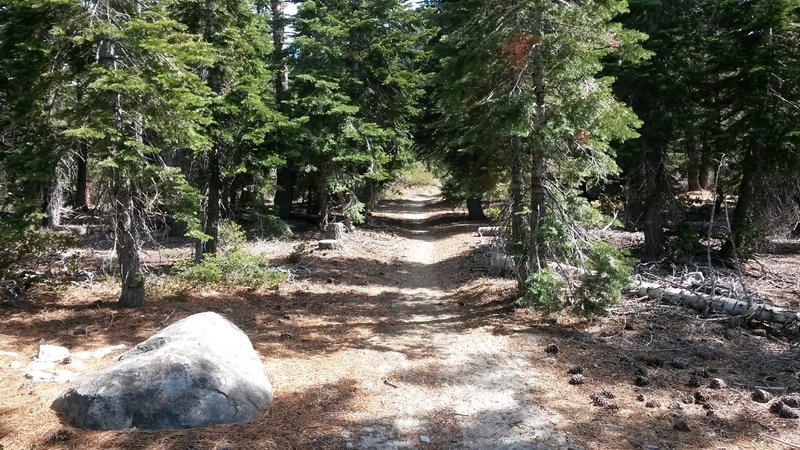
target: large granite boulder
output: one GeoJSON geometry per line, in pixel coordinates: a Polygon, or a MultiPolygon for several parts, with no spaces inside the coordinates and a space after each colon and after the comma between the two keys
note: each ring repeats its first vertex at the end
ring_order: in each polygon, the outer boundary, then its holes
{"type": "Polygon", "coordinates": [[[58,397],[52,406],[63,419],[74,426],[87,429],[121,429],[128,428],[157,429],[201,427],[215,424],[248,421],[272,402],[272,389],[263,365],[246,335],[236,326],[216,313],[207,312],[188,317],[166,328],[121,356],[114,364],[77,383],[58,397]]]}

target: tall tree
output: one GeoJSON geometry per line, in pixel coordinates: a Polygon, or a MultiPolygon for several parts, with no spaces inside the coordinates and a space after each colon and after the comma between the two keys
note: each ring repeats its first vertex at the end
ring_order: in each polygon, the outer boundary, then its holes
{"type": "Polygon", "coordinates": [[[520,284],[523,288],[528,277],[544,269],[548,261],[563,260],[582,265],[588,241],[579,224],[588,218],[589,204],[577,194],[582,183],[600,180],[617,171],[610,143],[636,136],[632,128],[639,124],[632,112],[610,94],[611,79],[599,76],[604,58],[638,59],[646,55],[636,43],[644,37],[613,22],[615,17],[626,10],[627,1],[556,2],[540,0],[506,3],[476,0],[471,2],[440,2],[441,14],[450,14],[463,24],[442,32],[440,43],[446,53],[435,88],[436,132],[459,138],[440,142],[447,161],[492,161],[477,167],[510,181],[512,248],[517,252],[520,284]]]}
{"type": "Polygon", "coordinates": [[[412,120],[417,116],[422,77],[417,67],[424,54],[420,48],[426,32],[417,13],[398,0],[338,0],[323,2],[309,0],[301,4],[295,24],[292,101],[295,117],[308,117],[298,146],[305,150],[296,167],[303,168],[303,182],[312,195],[323,223],[334,210],[352,222],[362,219],[365,205],[372,200],[375,185],[385,181],[410,158],[412,120]]]}
{"type": "Polygon", "coordinates": [[[95,57],[87,72],[88,85],[84,94],[85,110],[89,113],[87,118],[72,122],[79,126],[68,131],[68,135],[83,139],[90,143],[102,176],[99,182],[107,186],[115,237],[115,246],[122,282],[120,306],[133,307],[141,306],[145,298],[144,277],[138,255],[143,239],[147,214],[162,205],[172,205],[179,219],[186,220],[197,233],[196,192],[188,184],[178,169],[165,166],[158,155],[165,149],[179,147],[194,149],[209,148],[209,142],[202,130],[209,120],[200,111],[206,105],[209,92],[203,81],[193,72],[192,67],[209,62],[207,47],[200,44],[195,36],[188,34],[183,26],[168,17],[165,3],[156,1],[98,0],[86,5],[87,25],[76,38],[83,42],[91,43],[95,57]]]}
{"type": "Polygon", "coordinates": [[[214,120],[204,128],[211,141],[211,148],[199,154],[201,190],[204,194],[202,217],[206,240],[199,241],[197,257],[205,253],[216,253],[219,235],[219,221],[223,214],[223,205],[230,207],[233,186],[236,176],[252,171],[265,157],[262,146],[266,137],[281,121],[281,115],[276,111],[274,95],[271,88],[272,72],[269,57],[270,49],[266,16],[257,12],[257,4],[249,0],[223,1],[215,0],[175,0],[170,7],[171,15],[201,37],[210,49],[210,59],[207,65],[201,66],[198,70],[213,95],[207,108],[214,120]]]}

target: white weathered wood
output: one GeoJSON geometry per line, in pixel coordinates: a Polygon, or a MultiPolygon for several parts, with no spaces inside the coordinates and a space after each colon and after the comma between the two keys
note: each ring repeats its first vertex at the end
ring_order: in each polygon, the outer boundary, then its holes
{"type": "Polygon", "coordinates": [[[340,240],[326,239],[318,241],[318,249],[323,250],[337,250],[342,248],[342,244],[340,240]]]}
{"type": "Polygon", "coordinates": [[[640,296],[676,304],[683,304],[702,311],[712,311],[733,316],[746,316],[755,320],[783,324],[800,323],[800,312],[763,303],[749,303],[742,300],[716,295],[712,295],[694,292],[689,290],[675,287],[666,287],[653,283],[637,282],[628,287],[640,296]]]}
{"type": "Polygon", "coordinates": [[[326,240],[341,240],[345,232],[345,225],[342,223],[329,223],[326,227],[326,240]]]}
{"type": "Polygon", "coordinates": [[[490,237],[501,236],[504,232],[504,228],[499,226],[490,226],[486,227],[478,227],[478,233],[480,237],[488,236],[490,237]]]}

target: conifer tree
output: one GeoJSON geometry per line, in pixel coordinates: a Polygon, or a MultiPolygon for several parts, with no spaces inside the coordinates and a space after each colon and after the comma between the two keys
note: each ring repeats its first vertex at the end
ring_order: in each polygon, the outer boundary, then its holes
{"type": "Polygon", "coordinates": [[[115,246],[122,279],[120,305],[127,307],[140,306],[144,300],[144,278],[138,255],[146,230],[147,214],[167,204],[178,218],[187,222],[192,234],[199,237],[196,204],[199,199],[196,190],[190,187],[179,170],[165,165],[159,153],[171,148],[205,149],[210,145],[202,127],[210,122],[203,112],[210,92],[191,68],[211,61],[207,47],[199,43],[197,37],[186,32],[185,27],[167,16],[167,2],[115,0],[98,0],[85,6],[88,26],[74,39],[92,46],[94,58],[87,70],[83,113],[87,115],[72,121],[77,126],[67,131],[69,135],[88,141],[103,177],[98,182],[107,187],[110,215],[114,225],[115,246]]]}
{"type": "Polygon", "coordinates": [[[307,117],[299,147],[304,149],[297,164],[302,169],[305,186],[315,198],[316,207],[325,223],[329,213],[335,210],[349,220],[358,221],[363,218],[365,204],[372,200],[375,186],[390,178],[410,157],[412,121],[419,112],[417,101],[421,94],[421,75],[418,69],[423,53],[420,48],[425,31],[416,12],[407,8],[398,0],[362,1],[339,0],[323,2],[309,0],[302,3],[295,21],[292,104],[295,117],[307,117]]]}
{"type": "MultiPolygon", "coordinates": [[[[460,139],[442,143],[447,154],[462,153],[488,161],[504,161],[488,168],[510,183],[512,246],[517,255],[520,286],[525,289],[553,262],[590,267],[601,258],[608,263],[605,268],[620,274],[619,259],[604,247],[593,244],[582,228],[597,217],[577,191],[584,183],[598,182],[617,171],[611,143],[636,136],[633,128],[639,124],[634,114],[611,95],[611,79],[600,76],[604,58],[638,59],[646,55],[636,43],[644,36],[614,23],[614,18],[626,10],[627,1],[558,2],[535,0],[509,3],[475,0],[467,6],[460,2],[441,2],[442,13],[455,10],[459,16],[469,15],[462,26],[442,32],[441,44],[449,54],[443,59],[440,78],[435,85],[437,128],[450,136],[461,135],[460,139]]],[[[620,286],[605,286],[611,291],[619,291],[620,286]]]]}
{"type": "Polygon", "coordinates": [[[211,148],[199,155],[201,190],[205,195],[203,213],[203,231],[208,238],[198,245],[198,258],[204,253],[216,253],[220,219],[224,213],[223,206],[230,207],[233,185],[236,175],[251,174],[258,168],[265,170],[264,164],[270,164],[269,152],[264,152],[263,144],[266,136],[281,123],[281,116],[276,110],[271,83],[273,76],[269,61],[270,48],[266,15],[257,13],[257,5],[249,0],[226,1],[210,0],[176,0],[170,7],[171,15],[189,28],[190,32],[200,35],[210,49],[210,63],[197,69],[213,94],[207,107],[213,119],[204,129],[211,140],[211,148]]]}

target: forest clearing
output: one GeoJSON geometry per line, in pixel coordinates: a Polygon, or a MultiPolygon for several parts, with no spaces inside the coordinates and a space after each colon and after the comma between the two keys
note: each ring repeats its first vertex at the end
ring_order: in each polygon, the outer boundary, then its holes
{"type": "MultiPolygon", "coordinates": [[[[605,318],[587,321],[564,315],[546,319],[531,309],[514,309],[514,280],[487,275],[489,239],[476,234],[481,223],[467,220],[465,212],[443,203],[433,187],[382,204],[376,210],[374,224],[347,235],[344,250],[307,252],[293,276],[274,291],[239,289],[223,286],[189,289],[184,297],[153,300],[138,310],[116,308],[115,288],[86,276],[63,285],[36,287],[23,309],[4,307],[0,349],[19,355],[2,354],[0,405],[3,417],[0,440],[4,448],[281,449],[401,448],[597,448],[738,448],[785,449],[797,441],[798,421],[782,419],[750,397],[757,388],[776,396],[800,389],[800,350],[796,332],[787,334],[771,328],[730,326],[731,318],[629,296],[605,318]],[[246,332],[266,365],[275,390],[275,402],[252,422],[190,430],[97,432],[62,426],[49,405],[63,387],[62,383],[32,383],[8,363],[34,357],[40,341],[82,351],[139,342],[167,324],[203,310],[220,312],[246,332]],[[581,366],[585,382],[576,386],[569,382],[574,366],[581,366]],[[605,406],[591,404],[598,393],[614,394],[605,406]],[[712,379],[725,380],[723,389],[709,389],[712,379]],[[644,372],[650,383],[636,386],[644,372]],[[551,344],[558,345],[558,353],[546,352],[551,344]]],[[[777,304],[797,309],[800,258],[796,255],[764,255],[743,270],[752,289],[776,298],[777,304]]],[[[259,242],[252,250],[269,253],[278,266],[303,242],[311,249],[318,232],[309,232],[292,240],[259,242]]],[[[87,364],[79,376],[113,361],[111,355],[87,364]]],[[[103,259],[84,248],[85,261],[103,259]]],[[[179,247],[188,258],[192,247],[179,247]]],[[[161,253],[177,254],[172,247],[161,253]]]]}

